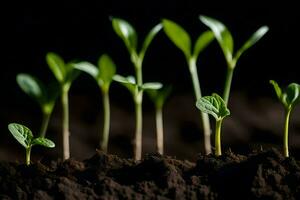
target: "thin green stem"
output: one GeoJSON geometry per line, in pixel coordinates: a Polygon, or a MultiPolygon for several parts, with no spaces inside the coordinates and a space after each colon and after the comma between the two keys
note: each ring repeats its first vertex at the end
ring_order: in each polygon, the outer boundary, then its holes
{"type": "Polygon", "coordinates": [[[156,124],[157,140],[156,138],[157,142],[157,150],[162,156],[164,152],[164,145],[163,147],[164,141],[163,126],[163,122],[162,107],[157,107],[156,110],[156,124]]]}
{"type": "Polygon", "coordinates": [[[26,149],[26,165],[29,166],[30,164],[30,162],[31,158],[30,160],[31,152],[31,146],[27,148],[26,149]]]}
{"type": "Polygon", "coordinates": [[[103,133],[102,137],[102,141],[100,141],[100,148],[105,152],[107,152],[108,143],[109,139],[110,121],[110,109],[109,94],[108,90],[102,92],[103,96],[103,100],[104,118],[103,133]]]}
{"type": "MultiPolygon", "coordinates": [[[[206,154],[210,154],[211,152],[211,142],[210,138],[211,132],[210,123],[208,114],[200,111],[202,122],[204,134],[204,146],[206,154]]],[[[196,63],[196,59],[192,58],[189,61],[189,68],[192,80],[194,91],[194,93],[197,101],[199,99],[202,97],[199,79],[198,76],[197,68],[196,63]]]]}
{"type": "Polygon", "coordinates": [[[49,122],[51,114],[51,112],[45,112],[44,110],[43,114],[43,118],[41,127],[40,132],[40,137],[45,137],[49,122]]]}
{"type": "Polygon", "coordinates": [[[63,135],[63,159],[65,160],[70,158],[69,141],[70,132],[69,131],[69,114],[68,91],[67,89],[63,89],[62,97],[61,101],[62,99],[63,120],[62,125],[63,125],[62,129],[63,135]]]}
{"type": "Polygon", "coordinates": [[[233,68],[229,67],[228,66],[227,71],[226,77],[224,90],[223,97],[224,101],[226,104],[227,106],[228,104],[229,98],[231,86],[233,74],[233,68]]]}
{"type": "Polygon", "coordinates": [[[222,155],[221,148],[221,131],[222,119],[218,119],[220,120],[216,120],[216,124],[215,137],[215,154],[216,156],[220,156],[222,155]]]}
{"type": "Polygon", "coordinates": [[[135,103],[136,121],[135,139],[134,142],[135,142],[134,155],[135,160],[141,160],[142,154],[142,104],[141,102],[137,102],[135,103]]]}
{"type": "Polygon", "coordinates": [[[290,117],[291,109],[287,108],[285,112],[285,126],[284,130],[283,143],[283,149],[284,155],[285,157],[289,157],[288,141],[288,137],[289,125],[289,121],[290,117]]]}

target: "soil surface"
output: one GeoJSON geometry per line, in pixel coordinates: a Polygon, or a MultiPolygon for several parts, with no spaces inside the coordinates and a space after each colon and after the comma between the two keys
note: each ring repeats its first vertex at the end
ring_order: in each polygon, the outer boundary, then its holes
{"type": "Polygon", "coordinates": [[[247,156],[239,155],[229,152],[220,157],[198,155],[196,163],[181,160],[157,154],[148,154],[142,161],[136,162],[130,159],[123,159],[113,155],[108,155],[102,152],[98,152],[91,158],[81,162],[72,159],[64,161],[56,161],[42,160],[29,166],[15,163],[1,162],[0,171],[0,199],[7,199],[162,199],[277,199],[300,199],[300,163],[293,158],[285,159],[278,150],[272,149],[267,151],[253,152],[247,156]]]}

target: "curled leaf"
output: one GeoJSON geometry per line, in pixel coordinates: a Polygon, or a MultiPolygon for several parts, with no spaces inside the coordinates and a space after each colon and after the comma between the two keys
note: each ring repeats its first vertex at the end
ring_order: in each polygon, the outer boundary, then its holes
{"type": "Polygon", "coordinates": [[[20,144],[26,148],[29,148],[31,144],[33,137],[33,135],[30,129],[23,125],[16,123],[10,123],[8,126],[9,131],[10,131],[13,136],[20,144]]]}

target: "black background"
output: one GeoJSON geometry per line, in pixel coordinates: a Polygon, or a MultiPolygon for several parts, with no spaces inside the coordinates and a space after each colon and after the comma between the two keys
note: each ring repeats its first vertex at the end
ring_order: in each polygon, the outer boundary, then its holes
{"type": "MultiPolygon", "coordinates": [[[[299,13],[296,6],[290,3],[252,1],[236,3],[227,1],[222,3],[215,1],[120,1],[112,0],[110,1],[68,1],[11,2],[2,6],[1,29],[1,65],[0,80],[1,94],[0,121],[1,139],[0,146],[14,144],[11,137],[8,137],[7,124],[12,121],[19,121],[29,124],[36,129],[39,125],[31,121],[39,116],[38,106],[22,93],[16,84],[15,77],[18,72],[32,73],[47,82],[54,78],[46,65],[45,58],[46,53],[50,51],[58,53],[67,61],[75,59],[86,60],[95,63],[101,54],[108,53],[115,61],[118,73],[125,75],[133,74],[133,69],[126,49],[123,43],[113,31],[109,17],[113,16],[123,18],[130,22],[137,29],[140,44],[149,30],[163,18],[171,19],[183,26],[190,34],[194,42],[200,33],[208,29],[197,19],[201,13],[221,20],[232,32],[235,42],[235,47],[240,47],[247,38],[262,25],[267,25],[270,29],[266,36],[241,57],[236,69],[232,87],[233,92],[241,91],[250,97],[265,96],[275,97],[268,81],[274,79],[285,85],[291,82],[299,82],[299,28],[299,13]]],[[[173,96],[184,94],[192,94],[192,88],[186,64],[182,54],[168,39],[161,31],[154,40],[147,52],[144,62],[143,71],[145,81],[157,81],[174,86],[173,96]]],[[[207,95],[213,92],[222,93],[226,67],[225,60],[218,45],[215,41],[199,57],[198,67],[203,93],[207,95]]],[[[71,91],[72,95],[86,95],[90,97],[100,97],[99,92],[95,83],[88,76],[81,76],[74,84],[71,91]]],[[[113,85],[112,96],[112,104],[116,104],[128,110],[132,109],[130,96],[123,88],[113,85]]],[[[145,112],[150,111],[150,103],[146,101],[145,112]]],[[[98,101],[93,99],[93,103],[98,101]]],[[[99,105],[94,108],[98,109],[99,105]]]]}

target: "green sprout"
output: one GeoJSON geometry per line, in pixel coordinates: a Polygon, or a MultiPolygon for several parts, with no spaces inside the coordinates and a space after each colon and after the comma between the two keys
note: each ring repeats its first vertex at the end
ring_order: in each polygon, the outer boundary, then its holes
{"type": "Polygon", "coordinates": [[[289,123],[290,117],[291,112],[294,107],[299,103],[300,99],[300,85],[296,83],[292,83],[288,85],[285,91],[282,91],[282,90],[279,86],[274,80],[270,80],[270,82],[273,86],[276,94],[279,100],[283,105],[285,110],[285,124],[283,140],[283,149],[284,155],[285,157],[289,157],[288,140],[289,123]]]}
{"type": "Polygon", "coordinates": [[[114,63],[110,57],[105,54],[100,57],[100,58],[98,62],[98,67],[88,62],[82,62],[74,64],[74,67],[79,70],[83,71],[92,76],[96,81],[102,92],[103,103],[104,115],[104,121],[102,137],[99,144],[100,145],[100,149],[104,151],[105,152],[107,152],[108,143],[109,139],[110,121],[110,108],[109,91],[112,80],[116,72],[116,67],[114,63]]]}
{"type": "Polygon", "coordinates": [[[212,30],[218,43],[222,50],[225,57],[225,59],[227,63],[227,71],[224,89],[223,98],[227,106],[228,103],[230,92],[233,74],[233,72],[236,66],[238,60],[243,53],[257,42],[267,33],[269,29],[267,26],[263,26],[258,29],[243,45],[239,50],[238,49],[234,55],[234,43],[233,38],[230,32],[226,26],[224,24],[217,20],[206,16],[200,16],[199,19],[207,26],[212,30]]]}
{"type": "Polygon", "coordinates": [[[124,77],[120,75],[115,75],[113,78],[115,81],[120,83],[127,88],[132,95],[133,98],[135,102],[136,118],[136,127],[134,143],[135,147],[134,148],[134,156],[135,160],[139,160],[141,159],[142,151],[142,108],[137,102],[141,102],[143,91],[148,90],[157,90],[161,88],[163,84],[156,82],[143,83],[142,85],[138,85],[134,77],[130,76],[124,77]]]}
{"type": "Polygon", "coordinates": [[[133,26],[126,21],[122,19],[116,18],[112,18],[112,24],[113,28],[116,33],[123,41],[130,55],[131,62],[133,63],[135,71],[135,75],[136,85],[137,85],[134,90],[134,94],[133,96],[135,104],[136,119],[137,123],[135,134],[135,160],[141,160],[142,150],[142,112],[143,88],[146,84],[143,84],[142,70],[142,66],[145,54],[149,46],[154,38],[157,34],[162,28],[161,23],[153,27],[145,38],[145,39],[141,48],[138,52],[138,43],[137,34],[133,26]]]}
{"type": "Polygon", "coordinates": [[[215,118],[216,122],[215,133],[215,154],[216,156],[220,156],[222,155],[221,146],[221,128],[223,119],[227,116],[230,115],[230,112],[226,105],[225,101],[217,94],[214,93],[210,96],[206,96],[201,98],[197,100],[196,105],[198,109],[199,109],[203,112],[207,113],[211,115],[215,118]]]}
{"type": "Polygon", "coordinates": [[[155,105],[155,109],[156,127],[156,136],[157,148],[157,152],[159,152],[162,156],[164,153],[164,142],[163,123],[163,107],[166,100],[169,95],[170,95],[171,91],[171,87],[169,86],[170,87],[165,87],[158,90],[148,90],[146,91],[148,95],[154,104],[155,105]]]}
{"type": "Polygon", "coordinates": [[[30,165],[30,161],[31,149],[34,145],[38,145],[43,146],[49,148],[54,148],[55,146],[54,142],[48,139],[43,137],[39,137],[35,138],[34,137],[30,129],[23,125],[15,123],[10,123],[8,126],[9,131],[10,131],[13,136],[26,150],[26,165],[30,165]]]}
{"type": "Polygon", "coordinates": [[[65,63],[63,59],[58,55],[54,53],[51,52],[46,55],[46,59],[49,67],[53,73],[55,77],[59,83],[61,87],[61,93],[62,111],[63,119],[62,123],[62,127],[63,155],[63,159],[65,160],[69,158],[70,156],[69,138],[70,134],[69,127],[69,100],[68,95],[72,82],[76,79],[79,74],[79,71],[74,69],[73,65],[70,63],[65,63]]]}
{"type": "Polygon", "coordinates": [[[53,82],[49,87],[48,86],[47,88],[43,82],[42,82],[37,78],[33,76],[28,74],[23,73],[17,75],[16,79],[19,86],[25,93],[36,101],[39,105],[42,111],[43,116],[42,123],[39,135],[41,137],[45,137],[50,118],[53,111],[54,106],[59,93],[58,85],[53,82]]]}
{"type": "MultiPolygon", "coordinates": [[[[174,22],[170,20],[164,19],[163,24],[164,31],[171,41],[184,53],[189,69],[191,76],[192,81],[196,100],[202,97],[199,79],[197,69],[197,60],[199,55],[211,42],[214,38],[212,31],[207,31],[201,34],[197,39],[194,45],[193,51],[190,49],[192,48],[191,39],[188,33],[180,26],[174,22]]],[[[204,133],[204,145],[206,154],[211,153],[211,144],[210,137],[211,131],[209,119],[208,114],[201,112],[201,116],[204,133]]]]}

